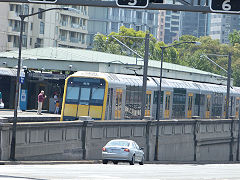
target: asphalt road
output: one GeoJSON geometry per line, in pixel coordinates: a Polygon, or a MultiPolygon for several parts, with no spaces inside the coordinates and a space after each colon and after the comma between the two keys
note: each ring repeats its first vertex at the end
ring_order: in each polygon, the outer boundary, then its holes
{"type": "Polygon", "coordinates": [[[110,164],[105,165],[101,164],[65,164],[61,165],[0,165],[0,179],[4,179],[8,180],[11,179],[17,180],[21,179],[22,180],[26,179],[35,180],[65,179],[96,180],[123,180],[130,179],[139,180],[143,179],[148,180],[216,180],[240,180],[240,164],[222,164],[200,165],[183,164],[179,165],[148,164],[142,165],[144,166],[136,165],[132,166],[128,164],[120,164],[116,165],[110,164]]]}

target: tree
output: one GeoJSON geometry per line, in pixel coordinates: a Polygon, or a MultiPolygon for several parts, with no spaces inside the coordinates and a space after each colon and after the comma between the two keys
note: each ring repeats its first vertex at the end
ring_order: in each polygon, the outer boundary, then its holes
{"type": "MultiPolygon", "coordinates": [[[[233,46],[225,44],[221,44],[218,40],[214,40],[208,36],[204,36],[199,38],[189,35],[185,35],[179,38],[179,41],[175,41],[174,43],[177,43],[189,41],[197,41],[201,42],[201,46],[197,46],[193,44],[184,43],[176,47],[170,47],[165,49],[164,54],[164,62],[167,62],[187,66],[201,70],[217,74],[227,76],[221,69],[214,65],[202,56],[204,54],[217,54],[226,55],[230,52],[232,52],[232,67],[233,71],[232,76],[234,79],[234,85],[240,86],[240,82],[239,78],[240,74],[240,32],[235,31],[229,35],[229,39],[233,46]]],[[[140,31],[135,31],[134,29],[121,26],[119,33],[112,32],[107,36],[99,34],[95,36],[94,41],[94,50],[110,53],[122,55],[129,55],[135,57],[137,56],[128,50],[117,42],[113,37],[115,37],[142,56],[144,56],[145,44],[145,40],[146,32],[140,31]]],[[[149,51],[149,59],[154,60],[160,61],[162,52],[161,51],[161,46],[168,46],[163,42],[159,42],[150,34],[149,51]]],[[[210,58],[225,69],[227,70],[228,61],[228,57],[223,57],[211,56],[210,58]]]]}
{"type": "Polygon", "coordinates": [[[229,40],[233,46],[237,43],[240,44],[240,31],[234,30],[234,32],[230,33],[229,36],[229,40]]]}

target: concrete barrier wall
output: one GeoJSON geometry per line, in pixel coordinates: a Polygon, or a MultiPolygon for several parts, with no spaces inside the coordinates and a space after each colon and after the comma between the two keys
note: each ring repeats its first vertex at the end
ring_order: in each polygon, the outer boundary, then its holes
{"type": "MultiPolygon", "coordinates": [[[[16,160],[62,160],[101,159],[101,149],[109,140],[118,138],[127,139],[133,139],[138,143],[140,147],[144,147],[145,159],[152,161],[154,158],[157,121],[135,121],[83,121],[61,122],[44,122],[18,123],[17,127],[16,152],[16,160]]],[[[159,121],[159,137],[158,160],[162,161],[181,162],[197,162],[216,161],[221,162],[232,161],[236,161],[239,154],[238,131],[238,121],[226,120],[188,120],[184,121],[159,121]]],[[[8,160],[10,156],[10,150],[11,132],[12,124],[3,122],[0,126],[0,154],[1,160],[8,160]]]]}

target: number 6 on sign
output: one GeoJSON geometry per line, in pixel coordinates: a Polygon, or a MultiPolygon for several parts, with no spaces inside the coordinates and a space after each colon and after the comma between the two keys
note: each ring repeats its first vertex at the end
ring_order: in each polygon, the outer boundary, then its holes
{"type": "Polygon", "coordinates": [[[230,3],[230,0],[225,0],[222,5],[222,9],[225,11],[230,11],[231,9],[231,5],[227,3],[230,3]]]}

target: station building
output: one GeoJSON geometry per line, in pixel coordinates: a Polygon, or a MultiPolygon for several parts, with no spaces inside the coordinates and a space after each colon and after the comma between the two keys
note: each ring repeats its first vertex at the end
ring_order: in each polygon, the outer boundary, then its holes
{"type": "MultiPolygon", "coordinates": [[[[89,71],[113,73],[143,75],[143,59],[134,57],[111,54],[89,50],[54,47],[49,47],[45,48],[39,48],[24,50],[22,52],[22,73],[21,82],[21,93],[20,97],[21,105],[21,109],[26,110],[37,109],[37,96],[42,89],[48,97],[44,104],[43,109],[47,110],[51,112],[52,100],[54,93],[58,93],[60,97],[62,97],[64,88],[64,83],[67,76],[77,71],[89,71]]],[[[17,70],[16,69],[18,61],[18,51],[0,52],[0,90],[3,94],[3,100],[5,104],[5,108],[14,108],[14,102],[17,70]]],[[[227,81],[226,77],[188,67],[178,65],[164,62],[163,65],[163,78],[177,79],[200,82],[206,82],[216,84],[222,84],[226,85],[227,81]]],[[[160,70],[161,66],[160,61],[153,60],[149,60],[148,67],[148,76],[160,77],[160,70]]]]}

